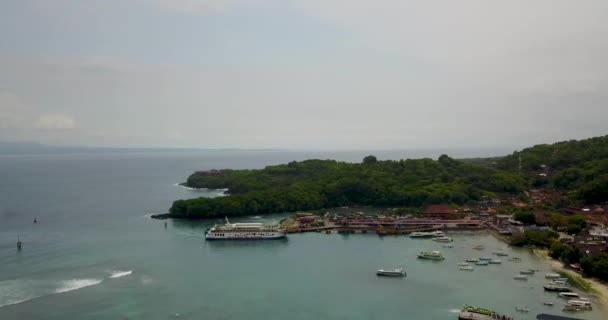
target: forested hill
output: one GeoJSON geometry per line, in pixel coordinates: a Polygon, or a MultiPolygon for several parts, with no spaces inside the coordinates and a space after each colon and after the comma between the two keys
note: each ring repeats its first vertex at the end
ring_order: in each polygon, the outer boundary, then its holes
{"type": "Polygon", "coordinates": [[[391,161],[378,161],[372,156],[366,157],[362,163],[348,163],[329,160],[309,160],[268,167],[258,170],[229,170],[195,173],[188,178],[186,185],[199,188],[228,188],[230,196],[215,198],[202,198],[175,201],[170,210],[171,216],[183,218],[206,218],[291,211],[310,210],[332,207],[356,205],[393,206],[420,206],[431,203],[450,203],[461,204],[471,200],[478,200],[481,196],[499,193],[518,193],[524,189],[525,182],[514,173],[493,169],[483,165],[458,161],[444,155],[437,160],[426,159],[391,161]]]}
{"type": "Polygon", "coordinates": [[[572,191],[574,196],[581,200],[593,203],[608,201],[608,136],[602,136],[578,141],[574,140],[550,144],[539,145],[519,151],[501,159],[497,163],[497,168],[515,173],[519,172],[519,165],[521,157],[521,172],[533,187],[550,187],[572,191]]]}

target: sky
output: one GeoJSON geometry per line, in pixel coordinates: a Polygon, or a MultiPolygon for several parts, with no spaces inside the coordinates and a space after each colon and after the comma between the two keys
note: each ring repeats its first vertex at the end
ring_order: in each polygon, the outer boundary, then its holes
{"type": "Polygon", "coordinates": [[[474,0],[152,0],[0,0],[0,141],[26,141],[60,145],[139,147],[342,149],[389,149],[481,147],[518,147],[608,134],[608,0],[516,0],[502,1],[474,0]]]}

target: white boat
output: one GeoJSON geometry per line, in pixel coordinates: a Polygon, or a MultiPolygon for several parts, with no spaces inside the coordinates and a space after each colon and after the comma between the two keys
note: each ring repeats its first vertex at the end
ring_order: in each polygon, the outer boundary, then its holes
{"type": "Polygon", "coordinates": [[[389,270],[381,269],[377,270],[376,274],[379,276],[398,277],[404,277],[406,276],[406,272],[402,269],[404,268],[396,268],[398,269],[393,269],[389,270]]]}
{"type": "Polygon", "coordinates": [[[286,231],[277,224],[249,223],[230,223],[226,217],[226,223],[223,225],[215,225],[205,233],[205,240],[246,240],[269,239],[278,239],[286,237],[286,231]]]}
{"type": "Polygon", "coordinates": [[[578,293],[572,292],[560,292],[558,295],[561,297],[571,299],[579,299],[580,297],[578,293]]]}
{"type": "Polygon", "coordinates": [[[471,266],[461,266],[460,265],[459,270],[464,271],[474,271],[474,268],[471,266]]]}
{"type": "Polygon", "coordinates": [[[475,263],[479,261],[477,258],[469,258],[471,259],[466,259],[466,263],[467,262],[475,263]]]}
{"type": "Polygon", "coordinates": [[[448,242],[452,242],[453,240],[452,238],[445,236],[441,236],[443,237],[436,237],[431,240],[438,242],[442,242],[446,243],[448,242]]]}
{"type": "Polygon", "coordinates": [[[417,256],[422,259],[437,260],[443,260],[445,259],[441,253],[442,252],[436,251],[422,251],[424,252],[420,252],[417,256]]]}
{"type": "Polygon", "coordinates": [[[553,283],[557,285],[567,285],[568,283],[567,281],[559,280],[555,280],[551,283],[553,283]]]}
{"type": "Polygon", "coordinates": [[[529,278],[525,275],[516,275],[513,277],[516,281],[517,280],[527,281],[528,279],[529,278]]]}
{"type": "Polygon", "coordinates": [[[545,277],[547,279],[557,279],[561,277],[562,276],[556,273],[548,273],[550,274],[546,274],[545,277]]]}
{"type": "Polygon", "coordinates": [[[445,234],[441,231],[435,231],[431,232],[414,232],[410,234],[410,237],[413,238],[426,238],[443,237],[444,235],[445,234]]]}
{"type": "Polygon", "coordinates": [[[488,262],[491,264],[502,264],[502,261],[498,259],[494,259],[488,262]]]}
{"type": "Polygon", "coordinates": [[[518,307],[514,308],[517,310],[515,311],[522,312],[526,313],[530,311],[530,309],[526,306],[524,307],[518,307]]]}
{"type": "Polygon", "coordinates": [[[569,306],[575,307],[584,310],[591,310],[592,308],[591,304],[589,301],[585,300],[569,300],[566,305],[569,306]]]}

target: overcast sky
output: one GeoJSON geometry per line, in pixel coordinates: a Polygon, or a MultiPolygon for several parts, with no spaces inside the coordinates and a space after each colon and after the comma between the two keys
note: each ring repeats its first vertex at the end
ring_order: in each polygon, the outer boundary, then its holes
{"type": "Polygon", "coordinates": [[[447,1],[367,0],[8,0],[0,2],[0,141],[30,141],[66,145],[145,147],[205,147],[355,149],[524,146],[533,144],[608,134],[608,0],[514,0],[502,1],[472,0],[447,1]]]}

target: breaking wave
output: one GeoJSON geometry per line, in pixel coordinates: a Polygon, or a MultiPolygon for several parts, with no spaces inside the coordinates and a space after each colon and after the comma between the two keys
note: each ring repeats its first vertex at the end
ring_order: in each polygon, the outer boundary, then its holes
{"type": "Polygon", "coordinates": [[[102,282],[104,280],[100,279],[71,279],[73,280],[69,280],[63,281],[60,286],[60,287],[55,290],[55,293],[62,293],[71,291],[98,284],[102,282]]]}
{"type": "Polygon", "coordinates": [[[132,274],[133,271],[131,270],[127,271],[115,271],[111,272],[110,278],[117,278],[125,276],[132,274]]]}

